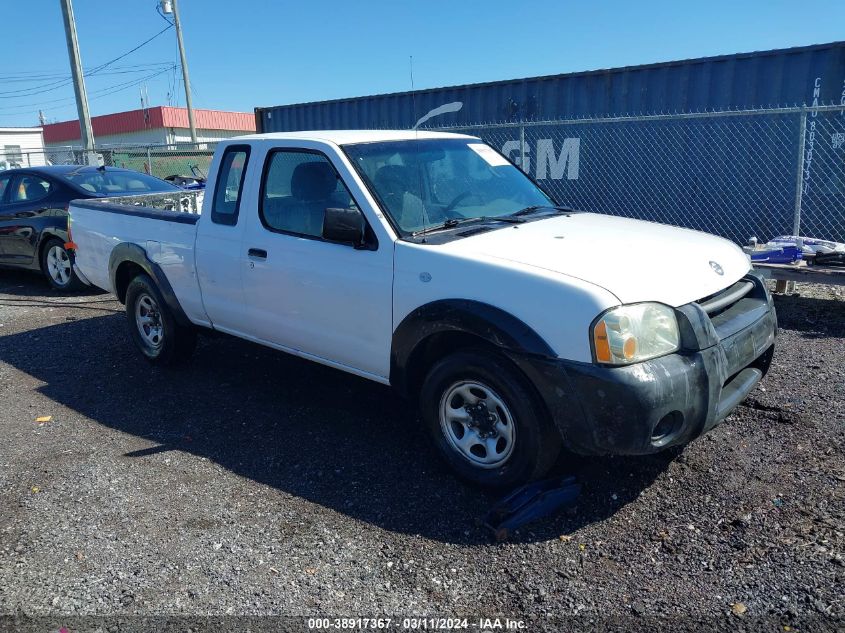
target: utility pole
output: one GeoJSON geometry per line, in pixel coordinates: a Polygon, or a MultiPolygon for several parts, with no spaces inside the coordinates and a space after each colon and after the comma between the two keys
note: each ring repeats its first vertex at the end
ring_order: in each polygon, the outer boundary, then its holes
{"type": "Polygon", "coordinates": [[[86,156],[86,163],[91,164],[97,164],[96,156],[94,152],[94,139],[88,106],[88,102],[79,50],[75,21],[71,0],[60,0],[63,16],[70,62],[81,132],[81,137],[86,156]]]}
{"type": "MultiPolygon", "coordinates": [[[[186,95],[186,103],[188,115],[191,138],[193,143],[197,143],[197,137],[193,106],[192,101],[188,68],[185,51],[178,7],[178,0],[169,0],[172,5],[173,14],[178,46],[179,50],[185,91],[186,95]]],[[[162,6],[167,13],[166,1],[162,0],[162,6]]]]}

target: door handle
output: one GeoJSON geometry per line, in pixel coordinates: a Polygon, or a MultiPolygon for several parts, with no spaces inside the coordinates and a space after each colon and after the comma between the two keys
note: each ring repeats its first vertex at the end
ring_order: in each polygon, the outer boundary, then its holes
{"type": "Polygon", "coordinates": [[[248,256],[253,258],[262,259],[267,259],[267,251],[263,249],[253,248],[248,249],[248,256]]]}

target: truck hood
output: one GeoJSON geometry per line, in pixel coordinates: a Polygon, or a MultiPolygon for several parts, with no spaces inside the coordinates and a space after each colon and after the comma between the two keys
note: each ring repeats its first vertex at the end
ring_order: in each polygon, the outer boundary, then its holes
{"type": "Polygon", "coordinates": [[[730,241],[706,233],[649,222],[593,213],[578,213],[568,216],[560,215],[482,233],[452,242],[449,246],[462,253],[479,255],[531,266],[577,278],[605,288],[623,303],[654,301],[677,307],[720,291],[740,279],[750,268],[749,259],[743,251],[730,241]]]}

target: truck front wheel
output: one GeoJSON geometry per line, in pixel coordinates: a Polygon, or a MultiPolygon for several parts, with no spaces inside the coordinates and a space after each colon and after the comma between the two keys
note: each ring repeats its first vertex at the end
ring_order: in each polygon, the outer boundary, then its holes
{"type": "Polygon", "coordinates": [[[487,487],[509,487],[542,477],[550,469],[560,452],[561,442],[560,436],[524,376],[505,359],[485,350],[468,350],[455,353],[437,362],[428,373],[420,393],[421,415],[438,451],[450,467],[462,478],[472,483],[487,487]]]}
{"type": "Polygon", "coordinates": [[[147,360],[155,364],[168,365],[180,363],[190,357],[196,344],[196,332],[191,328],[181,326],[177,324],[153,280],[146,273],[135,277],[128,286],[126,294],[126,311],[130,333],[133,341],[147,360]]]}

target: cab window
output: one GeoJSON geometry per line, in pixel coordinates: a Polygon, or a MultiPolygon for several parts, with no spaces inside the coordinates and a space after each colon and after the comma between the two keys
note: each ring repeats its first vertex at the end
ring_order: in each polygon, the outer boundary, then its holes
{"type": "Polygon", "coordinates": [[[266,228],[272,231],[321,238],[326,208],[356,208],[355,203],[350,193],[327,158],[320,153],[294,150],[275,150],[269,154],[264,170],[261,194],[260,218],[266,228]]]}

